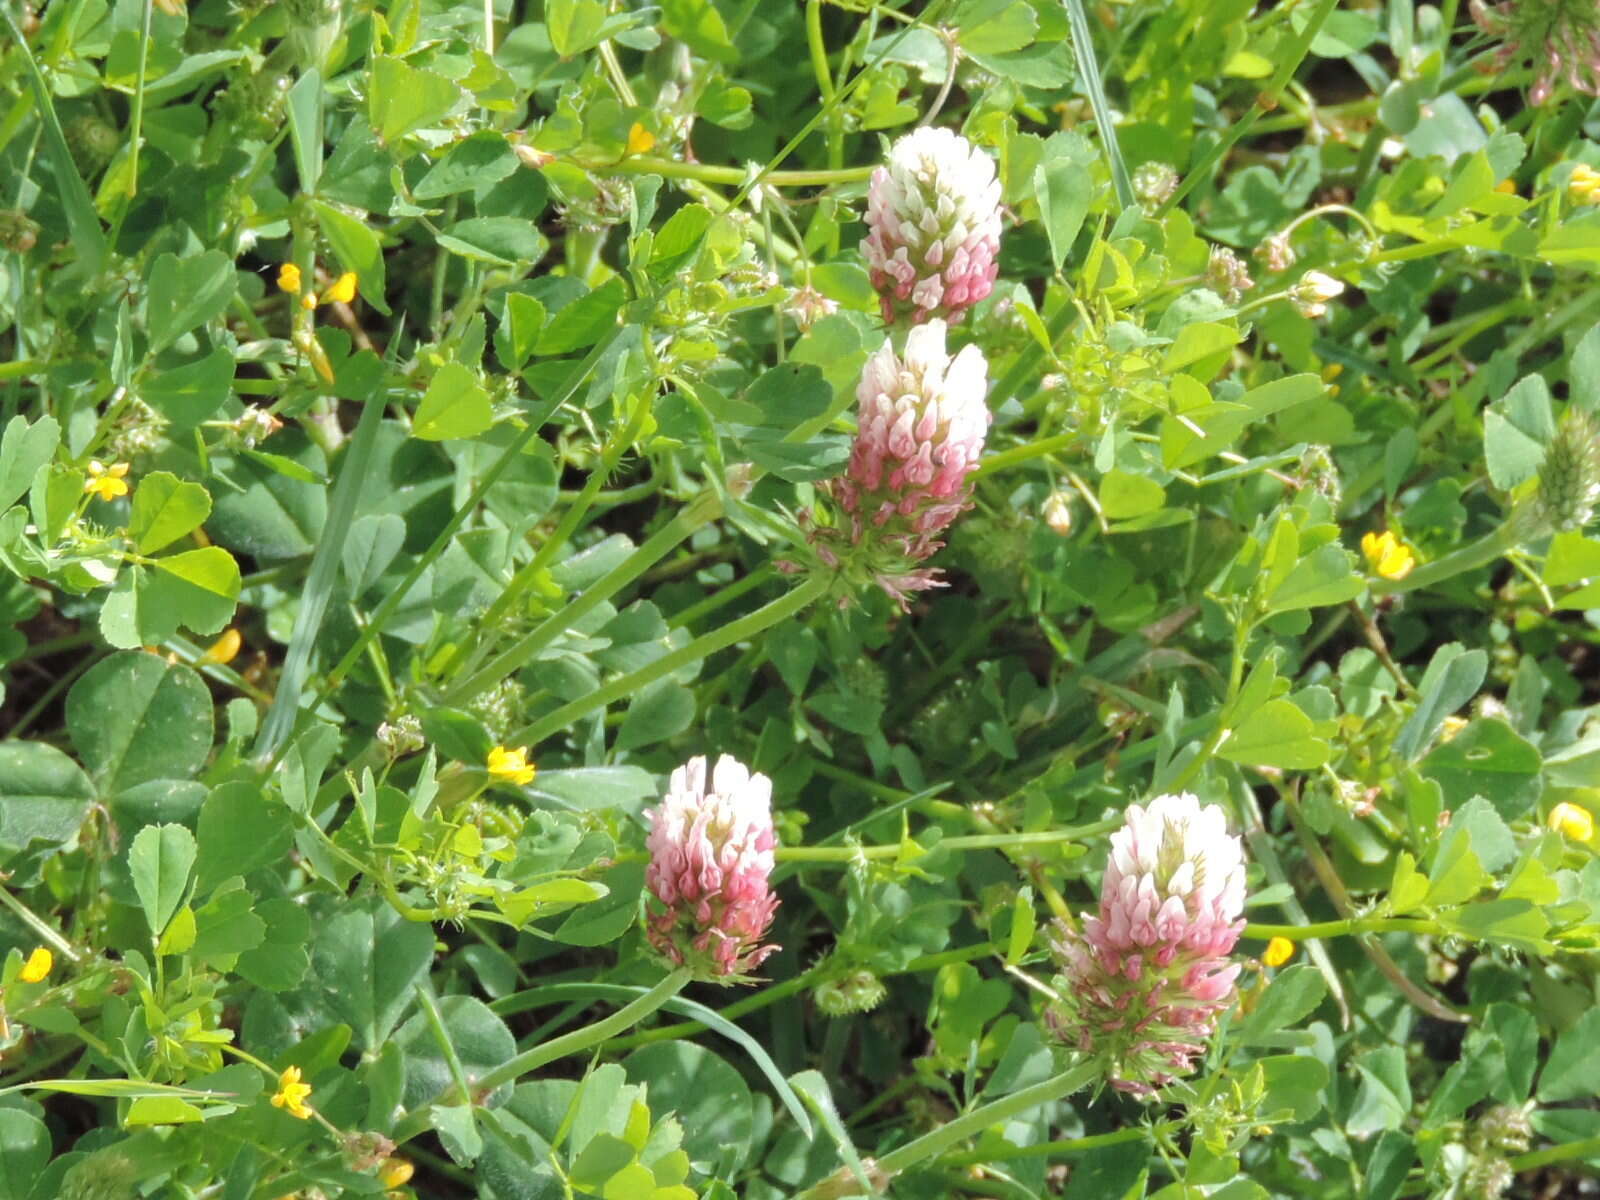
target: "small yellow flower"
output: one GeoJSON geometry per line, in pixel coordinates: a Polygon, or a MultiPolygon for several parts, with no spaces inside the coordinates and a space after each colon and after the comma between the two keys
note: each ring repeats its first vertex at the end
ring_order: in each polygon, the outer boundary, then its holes
{"type": "Polygon", "coordinates": [[[25,983],[41,983],[49,974],[53,967],[53,954],[47,947],[37,947],[31,953],[21,969],[18,978],[25,983]]]}
{"type": "Polygon", "coordinates": [[[401,1187],[413,1177],[414,1167],[410,1161],[402,1157],[394,1156],[385,1160],[378,1173],[378,1181],[386,1188],[392,1189],[401,1187]]]}
{"type": "Polygon", "coordinates": [[[640,123],[634,122],[628,132],[625,152],[629,155],[638,155],[648,153],[656,145],[656,140],[653,134],[640,123]]]}
{"type": "Polygon", "coordinates": [[[1361,548],[1369,564],[1376,573],[1387,580],[1401,580],[1416,567],[1416,560],[1411,550],[1386,529],[1381,534],[1369,532],[1362,537],[1361,548]]]}
{"type": "Polygon", "coordinates": [[[519,786],[524,786],[532,782],[536,774],[536,767],[527,760],[527,747],[509,749],[496,745],[488,754],[487,767],[490,777],[509,782],[519,786]]]}
{"type": "Polygon", "coordinates": [[[297,265],[291,262],[285,262],[280,266],[276,281],[279,289],[285,293],[296,294],[300,292],[302,283],[300,270],[297,265]]]}
{"type": "Polygon", "coordinates": [[[125,478],[129,471],[129,465],[125,463],[116,463],[108,467],[96,460],[91,460],[87,468],[89,477],[84,488],[85,493],[95,494],[102,500],[109,501],[128,494],[131,489],[125,478]]]}
{"type": "Polygon", "coordinates": [[[1275,936],[1270,939],[1262,957],[1262,962],[1269,967],[1278,967],[1289,961],[1294,955],[1296,948],[1294,942],[1281,936],[1275,936]]]}
{"type": "Polygon", "coordinates": [[[200,655],[197,661],[202,664],[227,664],[236,657],[241,647],[242,639],[237,629],[230,627],[224,631],[218,639],[200,655]]]}
{"type": "Polygon", "coordinates": [[[311,1108],[305,1103],[312,1091],[311,1086],[302,1082],[301,1069],[297,1066],[290,1066],[280,1074],[278,1091],[269,1099],[273,1106],[282,1108],[297,1119],[308,1119],[312,1112],[311,1108]]]}
{"type": "Polygon", "coordinates": [[[325,290],[321,298],[320,303],[350,303],[357,295],[357,275],[352,272],[345,272],[339,276],[337,280],[325,290]]]}
{"type": "Polygon", "coordinates": [[[315,309],[318,303],[317,298],[313,293],[306,293],[300,297],[300,303],[302,308],[308,311],[315,309]]]}
{"type": "Polygon", "coordinates": [[[1468,722],[1465,718],[1453,715],[1445,717],[1441,723],[1439,736],[1441,742],[1450,742],[1467,726],[1468,722]]]}
{"type": "Polygon", "coordinates": [[[1583,163],[1577,163],[1574,167],[1568,179],[1567,188],[1569,198],[1575,203],[1591,205],[1600,204],[1600,171],[1583,163]]]}
{"type": "Polygon", "coordinates": [[[1547,819],[1548,827],[1574,841],[1586,843],[1593,839],[1595,831],[1594,818],[1588,810],[1570,802],[1560,802],[1552,809],[1547,819]]]}

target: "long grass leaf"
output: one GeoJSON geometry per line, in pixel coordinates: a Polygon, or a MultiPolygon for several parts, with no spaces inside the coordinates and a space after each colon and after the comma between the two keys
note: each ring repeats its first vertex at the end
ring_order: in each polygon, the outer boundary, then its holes
{"type": "Polygon", "coordinates": [[[1082,0],[1064,0],[1071,31],[1071,42],[1082,87],[1088,95],[1108,161],[1119,205],[1123,208],[1131,207],[1135,202],[1130,176],[1121,152],[1109,104],[1106,98],[1093,44],[1091,31],[1082,0]]]}
{"type": "Polygon", "coordinates": [[[28,45],[7,6],[0,6],[0,15],[14,40],[27,72],[45,135],[45,148],[56,180],[75,250],[88,273],[98,273],[105,264],[107,249],[106,239],[87,187],[78,171],[66,141],[44,77],[28,45]]]}

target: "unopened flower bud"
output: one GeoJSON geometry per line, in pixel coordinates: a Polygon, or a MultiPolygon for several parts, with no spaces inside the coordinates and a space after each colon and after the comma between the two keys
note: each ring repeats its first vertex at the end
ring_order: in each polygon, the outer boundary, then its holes
{"type": "Polygon", "coordinates": [[[1132,174],[1131,183],[1135,197],[1144,208],[1152,209],[1164,203],[1175,193],[1180,181],[1178,173],[1170,164],[1150,160],[1136,168],[1132,174]]]}
{"type": "Polygon", "coordinates": [[[1538,473],[1537,512],[1547,528],[1557,532],[1580,530],[1590,523],[1600,502],[1600,432],[1590,414],[1570,404],[1558,424],[1538,473]]]}
{"type": "Polygon", "coordinates": [[[1041,515],[1046,525],[1055,533],[1064,537],[1071,534],[1073,527],[1073,507],[1071,494],[1059,490],[1051,493],[1045,500],[1041,510],[1041,515]]]}
{"type": "Polygon", "coordinates": [[[865,969],[859,969],[841,977],[827,980],[815,987],[812,995],[819,1011],[832,1019],[869,1011],[877,1007],[887,995],[887,989],[876,975],[865,969]]]}
{"type": "Polygon", "coordinates": [[[1342,294],[1345,288],[1343,283],[1322,272],[1313,270],[1306,273],[1290,292],[1291,299],[1301,314],[1309,318],[1321,317],[1327,310],[1327,302],[1342,294]]]}
{"type": "Polygon", "coordinates": [[[1243,292],[1253,287],[1254,283],[1244,262],[1229,248],[1215,244],[1211,249],[1208,264],[1207,279],[1213,290],[1223,296],[1229,304],[1237,303],[1243,292]]]}
{"type": "Polygon", "coordinates": [[[809,330],[816,321],[837,311],[838,303],[824,296],[810,285],[806,284],[791,295],[784,311],[793,318],[802,332],[809,330]]]}

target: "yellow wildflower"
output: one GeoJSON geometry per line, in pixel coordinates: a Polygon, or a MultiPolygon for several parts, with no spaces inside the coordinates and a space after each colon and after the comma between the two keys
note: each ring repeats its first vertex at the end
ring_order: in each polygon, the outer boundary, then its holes
{"type": "Polygon", "coordinates": [[[527,747],[509,749],[496,745],[488,754],[487,767],[489,775],[493,778],[509,782],[519,786],[524,786],[532,782],[536,774],[536,767],[527,760],[527,747]]]}
{"type": "Polygon", "coordinates": [[[653,134],[640,123],[634,122],[628,132],[625,152],[629,155],[638,155],[647,153],[656,145],[656,140],[653,134]]]}
{"type": "Polygon", "coordinates": [[[397,1155],[385,1160],[378,1173],[378,1181],[386,1188],[392,1189],[401,1187],[411,1179],[414,1173],[414,1165],[408,1160],[397,1155]]]}
{"type": "Polygon", "coordinates": [[[218,639],[199,656],[198,662],[202,664],[227,664],[236,657],[241,647],[242,639],[237,629],[230,627],[224,631],[218,639]]]}
{"type": "Polygon", "coordinates": [[[91,460],[88,465],[88,479],[84,488],[85,493],[95,494],[102,500],[109,501],[128,494],[131,489],[125,478],[129,471],[129,465],[125,463],[116,463],[108,467],[97,460],[91,460]]]}
{"type": "Polygon", "coordinates": [[[1552,809],[1547,819],[1548,826],[1574,841],[1587,843],[1593,839],[1595,830],[1594,819],[1591,813],[1586,809],[1570,802],[1560,802],[1552,809]]]}
{"type": "Polygon", "coordinates": [[[306,293],[300,297],[300,303],[302,307],[307,310],[314,310],[318,303],[317,298],[313,293],[306,293]]]}
{"type": "Polygon", "coordinates": [[[1262,962],[1269,967],[1278,967],[1289,961],[1295,953],[1296,948],[1294,942],[1281,936],[1275,936],[1270,939],[1262,957],[1262,962]]]}
{"type": "Polygon", "coordinates": [[[1568,179],[1567,188],[1569,198],[1575,203],[1591,205],[1600,204],[1600,172],[1584,163],[1576,163],[1568,179]]]}
{"type": "Polygon", "coordinates": [[[326,289],[321,298],[320,303],[350,303],[357,295],[357,275],[353,272],[343,272],[335,282],[326,289]]]}
{"type": "Polygon", "coordinates": [[[297,265],[291,262],[286,262],[280,266],[276,281],[279,289],[285,293],[296,294],[300,292],[302,283],[300,270],[297,265]]]}
{"type": "Polygon", "coordinates": [[[1369,564],[1376,573],[1387,580],[1400,580],[1410,573],[1416,565],[1416,560],[1411,550],[1392,533],[1386,530],[1380,534],[1369,532],[1361,538],[1361,548],[1369,564]]]}
{"type": "Polygon", "coordinates": [[[1444,718],[1441,722],[1439,736],[1441,742],[1448,742],[1454,739],[1467,725],[1468,721],[1464,718],[1452,715],[1444,718]]]}
{"type": "Polygon", "coordinates": [[[37,947],[31,953],[21,969],[18,978],[25,983],[41,983],[49,974],[53,966],[53,954],[47,947],[37,947]]]}
{"type": "Polygon", "coordinates": [[[290,1066],[280,1074],[278,1091],[270,1098],[270,1103],[275,1107],[280,1107],[296,1118],[307,1119],[313,1111],[305,1102],[312,1092],[311,1086],[302,1082],[301,1069],[297,1066],[290,1066]]]}

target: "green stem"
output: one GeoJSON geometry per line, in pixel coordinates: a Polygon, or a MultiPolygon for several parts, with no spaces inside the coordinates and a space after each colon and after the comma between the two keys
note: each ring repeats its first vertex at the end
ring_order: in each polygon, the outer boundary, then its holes
{"type": "Polygon", "coordinates": [[[1184,1124],[1179,1121],[1166,1121],[1152,1128],[1133,1126],[1110,1132],[1071,1139],[1043,1142],[1024,1147],[1009,1147],[996,1151],[976,1151],[944,1159],[944,1166],[959,1168],[1000,1160],[1008,1161],[1027,1158],[1069,1156],[1131,1141],[1150,1140],[1157,1136],[1176,1131],[1184,1124]]]}
{"type": "Polygon", "coordinates": [[[478,1083],[479,1089],[486,1093],[503,1084],[511,1082],[547,1063],[582,1052],[614,1037],[642,1021],[679,992],[691,980],[692,972],[686,967],[679,967],[643,995],[610,1016],[517,1055],[487,1073],[478,1083]]]}
{"type": "Polygon", "coordinates": [[[1086,1086],[1104,1074],[1105,1064],[1100,1058],[1093,1058],[1045,1081],[982,1106],[899,1148],[879,1159],[877,1165],[886,1175],[892,1176],[934,1158],[950,1147],[1007,1119],[1064,1097],[1086,1086]]]}
{"type": "Polygon", "coordinates": [[[1470,544],[1436,561],[1418,566],[1400,580],[1374,580],[1370,586],[1374,594],[1383,595],[1409,592],[1441,582],[1457,575],[1486,565],[1518,546],[1529,529],[1517,513],[1513,513],[1499,528],[1470,544]]]}
{"type": "MultiPolygon", "coordinates": [[[[927,851],[940,850],[1005,849],[1059,844],[1079,840],[1087,833],[1092,834],[1119,827],[1123,822],[1119,817],[1116,821],[1098,823],[1086,827],[1043,832],[961,836],[945,838],[930,846],[921,848],[927,851]]],[[[904,853],[907,844],[898,843],[871,846],[811,847],[780,847],[775,851],[776,861],[846,865],[854,861],[889,859],[904,853]]]]}
{"type": "Polygon", "coordinates": [[[675,518],[640,545],[621,563],[510,647],[470,676],[451,687],[443,697],[444,704],[452,704],[482,693],[533,659],[584,616],[635,580],[677,546],[721,514],[721,502],[714,492],[703,493],[675,518]]]}
{"type": "Polygon", "coordinates": [[[639,669],[563,706],[509,735],[508,744],[537,744],[592,712],[622,697],[635,694],[641,689],[683,667],[697,662],[722,649],[752,637],[798,613],[825,594],[833,582],[827,576],[816,575],[777,600],[711,633],[705,635],[639,669]]]}
{"type": "Polygon", "coordinates": [[[69,941],[20,901],[15,898],[7,888],[0,886],[0,903],[9,909],[44,941],[48,943],[70,961],[78,962],[82,957],[69,941]]]}
{"type": "Polygon", "coordinates": [[[1591,1137],[1522,1154],[1509,1160],[1509,1165],[1515,1173],[1520,1173],[1557,1162],[1600,1156],[1600,1137],[1591,1137]]]}
{"type": "Polygon", "coordinates": [[[1245,928],[1244,936],[1260,940],[1279,937],[1292,941],[1370,933],[1406,932],[1424,935],[1442,934],[1443,929],[1437,922],[1423,919],[1372,917],[1368,916],[1300,925],[1281,925],[1250,922],[1245,928]]]}
{"type": "MultiPolygon", "coordinates": [[[[489,637],[512,607],[543,570],[547,568],[552,558],[571,538],[599,495],[607,478],[615,468],[622,455],[638,436],[653,406],[641,403],[625,427],[603,451],[599,464],[590,473],[584,487],[567,509],[556,528],[537,550],[530,561],[514,575],[510,582],[474,625],[473,629],[489,637]]],[[[459,670],[468,653],[465,639],[454,650],[441,671],[447,679],[459,670]]]]}
{"type": "Polygon", "coordinates": [[[1242,683],[1245,652],[1253,622],[1241,616],[1236,625],[1228,686],[1215,726],[1197,754],[1189,762],[1175,779],[1162,785],[1164,791],[1181,792],[1199,773],[1216,752],[1231,731],[1226,719],[1239,693],[1242,683]]]}
{"type": "Polygon", "coordinates": [[[1269,107],[1275,106],[1277,97],[1284,89],[1310,50],[1311,44],[1339,4],[1339,0],[1319,0],[1318,6],[1280,63],[1279,68],[1247,112],[1235,122],[1211,148],[1200,162],[1191,167],[1180,185],[1169,199],[1161,205],[1158,215],[1163,215],[1179,204],[1193,188],[1209,178],[1212,171],[1255,124],[1269,107]]]}
{"type": "Polygon", "coordinates": [[[1036,439],[983,458],[973,474],[972,478],[980,478],[1027,461],[1043,457],[1071,447],[1082,438],[1081,432],[1074,432],[1036,439]]]}
{"type": "MultiPolygon", "coordinates": [[[[507,469],[518,460],[528,445],[538,434],[545,420],[567,402],[593,371],[617,335],[613,331],[595,345],[581,362],[576,365],[555,398],[528,420],[526,426],[501,452],[464,503],[456,511],[401,581],[371,617],[367,626],[325,679],[312,707],[320,707],[365,652],[366,645],[384,628],[424,573],[453,541],[458,531],[507,469]]],[[[279,748],[279,756],[289,742],[279,748]]]]}
{"type": "MultiPolygon", "coordinates": [[[[667,178],[690,179],[704,183],[737,186],[744,184],[750,175],[744,168],[685,162],[642,155],[629,157],[619,162],[604,164],[604,171],[611,174],[632,173],[657,174],[667,178]]],[[[869,179],[875,166],[860,166],[835,169],[769,171],[761,177],[761,183],[781,187],[819,187],[864,182],[869,179]]]]}

